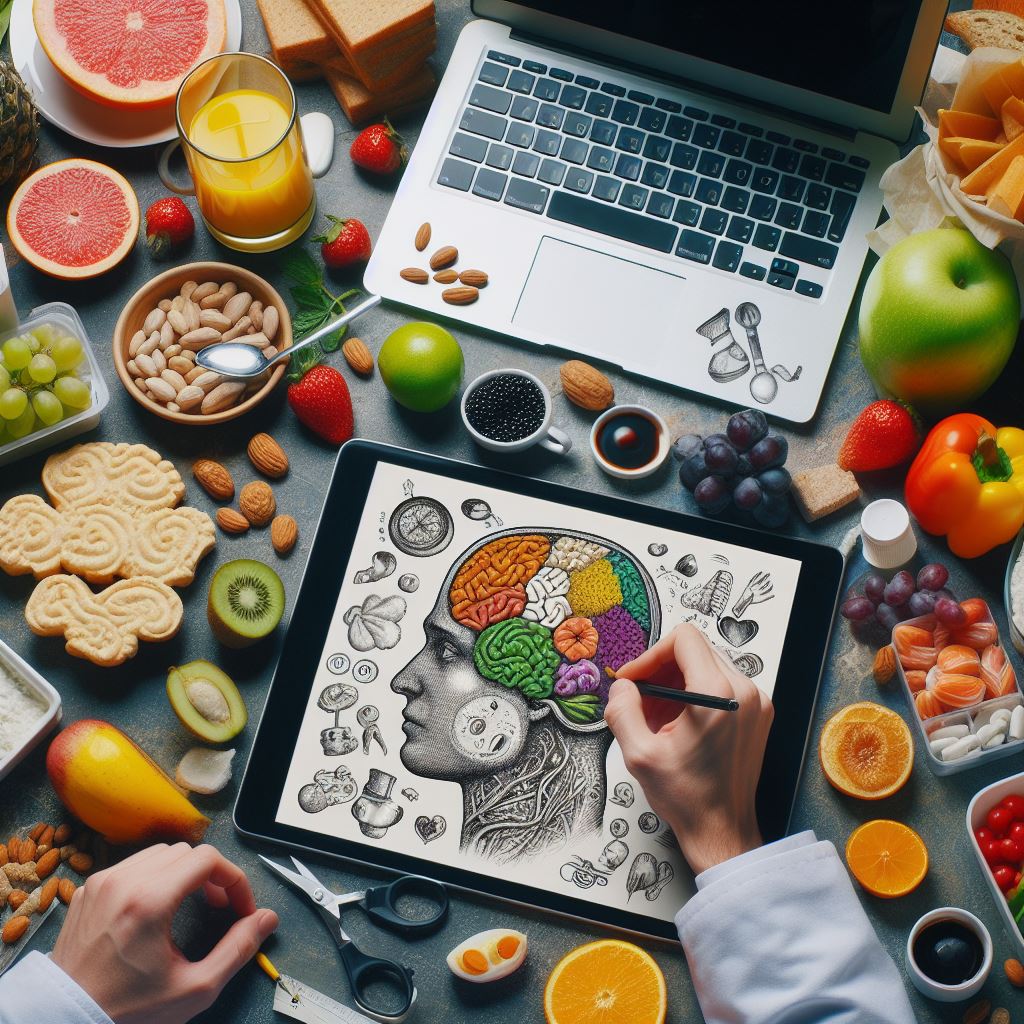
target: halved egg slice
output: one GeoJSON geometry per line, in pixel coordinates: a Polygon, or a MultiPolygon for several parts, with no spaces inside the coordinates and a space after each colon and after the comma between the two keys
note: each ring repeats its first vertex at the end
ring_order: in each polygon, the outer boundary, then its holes
{"type": "Polygon", "coordinates": [[[453,974],[465,980],[476,983],[494,981],[506,977],[518,969],[524,961],[527,951],[527,936],[523,932],[501,928],[482,931],[472,936],[453,949],[447,956],[447,963],[453,974]]]}

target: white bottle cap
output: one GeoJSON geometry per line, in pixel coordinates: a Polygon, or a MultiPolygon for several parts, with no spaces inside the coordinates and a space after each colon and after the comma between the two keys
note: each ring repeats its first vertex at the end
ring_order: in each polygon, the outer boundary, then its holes
{"type": "Polygon", "coordinates": [[[911,561],[917,550],[917,543],[907,509],[898,501],[891,499],[880,499],[871,503],[863,510],[861,518],[862,542],[864,556],[867,562],[878,569],[892,569],[911,561]]]}

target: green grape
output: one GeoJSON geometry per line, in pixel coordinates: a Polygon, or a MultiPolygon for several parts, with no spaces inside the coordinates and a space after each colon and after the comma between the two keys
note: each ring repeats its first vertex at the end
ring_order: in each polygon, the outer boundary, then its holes
{"type": "Polygon", "coordinates": [[[49,349],[56,341],[65,336],[54,327],[56,326],[46,323],[35,326],[30,333],[39,343],[42,349],[49,349]]]}
{"type": "Polygon", "coordinates": [[[27,342],[22,337],[14,337],[5,341],[2,348],[6,367],[10,370],[20,370],[26,367],[32,358],[32,352],[27,342]]]}
{"type": "Polygon", "coordinates": [[[91,390],[89,386],[74,376],[65,376],[57,379],[52,386],[54,393],[64,406],[77,410],[88,408],[91,402],[91,390]]]}
{"type": "Polygon", "coordinates": [[[24,411],[15,419],[10,420],[7,424],[7,428],[12,438],[19,439],[31,433],[36,427],[36,416],[34,410],[30,405],[26,404],[24,411]]]}
{"type": "Polygon", "coordinates": [[[59,422],[64,418],[64,410],[61,403],[54,394],[47,390],[40,390],[32,398],[32,406],[39,419],[44,425],[49,426],[59,422]]]}
{"type": "Polygon", "coordinates": [[[40,352],[43,346],[37,338],[32,334],[30,332],[27,336],[23,336],[28,346],[30,351],[33,355],[40,352]]]}
{"type": "Polygon", "coordinates": [[[11,379],[10,374],[4,365],[0,362],[0,395],[9,388],[11,379]]]}
{"type": "Polygon", "coordinates": [[[22,415],[28,404],[28,400],[24,391],[16,388],[9,388],[0,395],[0,417],[6,420],[13,421],[22,415]]]}
{"type": "Polygon", "coordinates": [[[33,356],[28,368],[28,374],[35,383],[46,384],[52,381],[56,375],[57,368],[53,359],[48,355],[41,353],[33,356]]]}
{"type": "Polygon", "coordinates": [[[63,335],[55,340],[49,348],[49,354],[56,366],[57,371],[62,373],[75,369],[82,360],[83,352],[82,345],[78,338],[68,335],[63,335]]]}

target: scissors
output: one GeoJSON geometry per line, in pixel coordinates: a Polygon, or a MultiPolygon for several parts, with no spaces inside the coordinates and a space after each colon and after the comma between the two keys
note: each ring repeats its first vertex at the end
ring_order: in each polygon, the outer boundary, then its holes
{"type": "Polygon", "coordinates": [[[447,917],[449,904],[446,888],[436,881],[419,876],[404,875],[389,884],[342,894],[331,891],[299,859],[291,858],[295,871],[260,854],[260,861],[308,897],[315,906],[335,941],[357,1005],[363,1012],[384,1024],[397,1024],[406,1017],[413,1005],[417,994],[413,981],[413,970],[397,962],[364,954],[340,925],[341,909],[351,904],[358,904],[375,924],[407,936],[424,934],[439,927],[447,917]],[[418,896],[437,904],[433,915],[425,918],[409,918],[400,912],[396,902],[405,896],[418,896]],[[385,982],[397,990],[402,1001],[398,1009],[373,1003],[368,991],[374,983],[385,982]]]}

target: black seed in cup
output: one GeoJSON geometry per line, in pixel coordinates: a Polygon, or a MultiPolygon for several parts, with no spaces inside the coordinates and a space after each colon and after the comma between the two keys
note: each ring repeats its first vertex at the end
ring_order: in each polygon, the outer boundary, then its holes
{"type": "Polygon", "coordinates": [[[480,434],[496,442],[512,443],[525,439],[537,431],[543,424],[547,410],[546,399],[540,387],[528,377],[517,374],[503,373],[485,380],[470,393],[465,406],[466,418],[471,427],[480,434]]]}

